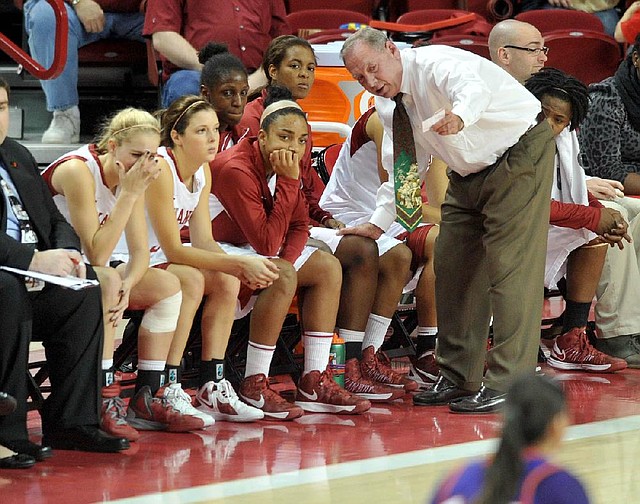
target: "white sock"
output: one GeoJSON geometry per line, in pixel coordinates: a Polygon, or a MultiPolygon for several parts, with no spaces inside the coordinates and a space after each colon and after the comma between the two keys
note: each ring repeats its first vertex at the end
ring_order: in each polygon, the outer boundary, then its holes
{"type": "Polygon", "coordinates": [[[373,346],[376,352],[382,345],[392,319],[371,313],[369,316],[365,331],[365,335],[362,346],[363,349],[373,346]]]}
{"type": "Polygon", "coordinates": [[[150,360],[140,359],[138,362],[138,370],[155,371],[164,371],[166,363],[166,361],[154,360],[150,360]]]}
{"type": "Polygon", "coordinates": [[[417,335],[420,336],[436,336],[437,334],[438,329],[437,327],[425,326],[418,326],[417,331],[417,335]]]}
{"type": "Polygon", "coordinates": [[[363,331],[357,331],[345,329],[338,328],[337,331],[339,337],[343,339],[347,343],[360,343],[364,340],[365,332],[363,331]]]}
{"type": "Polygon", "coordinates": [[[321,372],[325,370],[328,364],[330,351],[333,337],[333,333],[317,332],[304,332],[304,374],[317,370],[321,372]]]}
{"type": "Polygon", "coordinates": [[[267,345],[256,343],[249,341],[247,351],[247,355],[245,373],[245,378],[253,375],[264,374],[267,378],[269,375],[269,371],[272,359],[276,346],[267,345]]]}
{"type": "Polygon", "coordinates": [[[102,370],[108,370],[113,367],[113,363],[114,363],[113,359],[103,359],[101,364],[102,366],[102,370]]]}

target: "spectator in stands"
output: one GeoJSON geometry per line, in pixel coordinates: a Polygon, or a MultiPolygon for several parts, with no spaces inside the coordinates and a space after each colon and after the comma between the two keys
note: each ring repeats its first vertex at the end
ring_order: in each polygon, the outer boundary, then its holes
{"type": "Polygon", "coordinates": [[[602,23],[605,32],[613,38],[617,23],[620,19],[619,11],[617,9],[619,2],[616,0],[524,0],[520,5],[520,11],[534,10],[539,9],[570,9],[584,12],[592,14],[598,17],[602,23]]]}
{"type": "Polygon", "coordinates": [[[614,36],[617,42],[624,43],[633,44],[637,35],[640,33],[640,12],[637,11],[640,9],[640,1],[635,1],[627,7],[615,28],[614,36]]]}
{"type": "MultiPolygon", "coordinates": [[[[396,398],[402,391],[395,392],[388,387],[410,391],[417,389],[417,384],[396,372],[389,366],[385,356],[379,352],[409,274],[411,251],[398,240],[383,238],[377,245],[368,237],[353,236],[347,237],[336,235],[334,229],[344,228],[344,224],[318,205],[322,183],[311,165],[312,133],[309,127],[307,143],[301,165],[301,178],[303,189],[309,208],[309,215],[312,223],[311,238],[327,245],[341,263],[343,271],[343,284],[337,322],[338,334],[345,340],[347,361],[356,358],[347,369],[346,384],[347,389],[354,392],[363,388],[369,389],[369,398],[377,394],[379,400],[390,400],[396,398]]],[[[312,48],[306,40],[292,35],[284,35],[273,40],[267,49],[262,66],[270,86],[281,86],[290,91],[293,100],[304,99],[310,92],[315,79],[316,58],[312,48]]],[[[257,135],[264,108],[265,90],[261,96],[247,105],[240,126],[249,128],[250,135],[257,135]]]]}
{"type": "MultiPolygon", "coordinates": [[[[588,174],[613,180],[627,195],[640,196],[640,111],[639,42],[639,35],[626,58],[620,65],[615,75],[590,86],[590,109],[578,133],[581,149],[580,160],[588,174]]],[[[640,367],[640,307],[637,302],[640,294],[640,199],[626,196],[602,201],[604,205],[619,210],[629,223],[629,230],[634,242],[633,246],[627,247],[617,256],[607,255],[604,271],[610,275],[606,282],[600,285],[598,291],[599,302],[596,306],[597,333],[599,338],[595,346],[608,354],[626,359],[630,367],[640,367]]]]}
{"type": "Polygon", "coordinates": [[[487,460],[473,462],[454,472],[441,483],[430,502],[434,504],[453,502],[472,502],[478,504],[507,504],[516,502],[588,504],[589,500],[581,483],[569,472],[549,461],[550,455],[559,449],[570,420],[565,395],[558,383],[547,377],[525,373],[513,381],[508,390],[503,416],[502,434],[496,454],[487,460]]]}
{"type": "Polygon", "coordinates": [[[286,14],[283,0],[244,0],[233,2],[222,0],[203,2],[199,0],[148,0],[143,35],[151,37],[154,48],[163,58],[163,79],[165,83],[162,99],[163,107],[167,106],[178,97],[188,94],[198,94],[200,89],[200,74],[203,65],[198,58],[198,51],[212,40],[227,44],[231,52],[239,57],[251,75],[250,84],[252,89],[260,89],[264,84],[262,74],[259,70],[264,52],[271,39],[291,32],[285,18],[286,14]]]}
{"type": "MultiPolygon", "coordinates": [[[[348,38],[341,51],[346,67],[357,81],[376,97],[375,105],[388,139],[383,146],[383,165],[390,179],[378,190],[376,210],[368,222],[341,231],[377,238],[391,225],[396,216],[393,171],[393,110],[405,108],[412,125],[419,174],[424,174],[429,153],[446,162],[450,168],[448,189],[441,211],[440,233],[436,242],[435,260],[438,336],[437,359],[441,374],[432,389],[414,396],[414,404],[430,405],[449,404],[452,410],[469,413],[493,411],[504,402],[507,384],[517,370],[535,369],[543,300],[543,281],[548,214],[555,148],[552,129],[545,120],[536,125],[541,109],[539,101],[496,65],[470,52],[444,46],[430,46],[400,50],[378,30],[364,27],[348,38]],[[442,110],[444,116],[424,132],[422,123],[442,110]],[[486,347],[492,313],[495,346],[487,352],[486,347]],[[484,374],[485,356],[488,367],[484,374]]],[[[410,126],[401,124],[403,132],[410,126]]]]}
{"type": "MultiPolygon", "coordinates": [[[[78,49],[90,43],[109,38],[124,38],[143,42],[142,31],[144,16],[141,10],[142,0],[65,0],[69,31],[68,32],[67,59],[62,74],[54,79],[40,81],[46,98],[47,110],[53,111],[53,120],[43,135],[41,143],[75,143],[79,142],[80,120],[78,89],[78,49]]],[[[52,6],[44,0],[27,0],[24,5],[24,20],[30,51],[33,58],[45,68],[52,66],[55,49],[55,18],[52,6]]]]}
{"type": "Polygon", "coordinates": [[[150,390],[141,412],[139,403],[132,402],[136,423],[142,430],[161,425],[168,431],[188,431],[212,425],[211,417],[194,409],[188,400],[185,405],[177,383],[164,388],[162,399],[152,399],[165,383],[165,364],[178,319],[182,297],[178,278],[169,272],[158,268],[149,268],[149,251],[144,206],[144,190],[159,175],[160,167],[155,153],[161,141],[158,121],[146,111],[128,108],[116,113],[106,121],[97,143],[85,145],[60,157],[50,165],[43,174],[57,206],[79,235],[85,256],[94,267],[101,282],[105,323],[105,339],[102,364],[103,384],[102,430],[136,441],[140,434],[125,421],[126,408],[120,396],[120,384],[114,381],[113,356],[116,326],[126,308],[145,310],[138,332],[138,354],[136,392],[145,387],[150,390]]]}
{"type": "Polygon", "coordinates": [[[590,86],[591,109],[578,133],[582,149],[581,158],[587,172],[591,175],[615,180],[623,184],[625,195],[640,195],[640,69],[639,35],[636,39],[636,43],[625,59],[619,66],[615,75],[590,86]]]}
{"type": "MultiPolygon", "coordinates": [[[[18,402],[15,411],[0,418],[0,444],[16,453],[27,455],[36,460],[43,460],[52,456],[52,448],[104,452],[117,452],[129,448],[129,441],[105,433],[99,429],[99,372],[103,334],[100,289],[65,290],[49,282],[36,292],[34,282],[25,283],[23,275],[0,271],[0,333],[0,389],[14,396],[18,402]],[[52,390],[42,406],[43,445],[29,442],[27,428],[27,366],[29,355],[29,344],[32,339],[44,341],[52,390]]],[[[0,78],[0,171],[2,229],[0,236],[0,265],[59,276],[74,275],[96,279],[91,266],[85,266],[80,251],[80,241],[72,228],[58,211],[31,155],[24,147],[7,137],[9,125],[9,86],[0,78]]]]}
{"type": "MultiPolygon", "coordinates": [[[[440,218],[440,207],[447,187],[446,166],[442,161],[432,160],[425,178],[425,182],[428,204],[423,205],[423,224],[410,234],[399,223],[394,222],[378,241],[378,249],[385,250],[389,242],[396,243],[402,239],[412,251],[411,271],[415,274],[404,290],[414,290],[418,322],[416,358],[411,361],[409,377],[422,386],[433,383],[437,377],[438,371],[435,359],[435,348],[437,329],[437,319],[435,307],[435,275],[433,269],[433,251],[440,218]]],[[[387,181],[388,173],[384,171],[380,157],[383,137],[383,127],[375,110],[371,108],[358,119],[346,140],[334,165],[331,177],[320,199],[320,206],[350,226],[369,218],[376,208],[376,193],[381,183],[387,181]]]]}
{"type": "Polygon", "coordinates": [[[213,194],[217,204],[212,207],[214,237],[231,253],[276,257],[279,265],[286,265],[298,288],[298,302],[303,330],[304,352],[304,371],[298,386],[295,405],[289,403],[269,388],[267,378],[271,361],[284,319],[289,309],[294,290],[274,290],[258,294],[252,315],[245,376],[239,393],[245,401],[263,409],[268,418],[291,419],[301,415],[303,410],[317,412],[352,414],[362,413],[370,408],[370,401],[358,397],[339,387],[332,377],[328,362],[340,296],[341,278],[340,263],[332,255],[314,247],[305,246],[308,236],[308,210],[300,185],[300,160],[305,150],[308,132],[305,114],[293,100],[279,100],[278,87],[267,100],[258,137],[245,137],[236,146],[220,153],[211,166],[213,194]],[[269,105],[269,99],[277,100],[269,105]]]}
{"type": "MultiPolygon", "coordinates": [[[[567,124],[556,138],[557,152],[552,197],[545,275],[545,286],[551,288],[560,287],[566,302],[560,334],[556,340],[549,363],[562,369],[579,369],[598,372],[612,371],[626,367],[619,359],[613,359],[593,348],[588,341],[585,331],[592,301],[599,283],[608,282],[601,275],[606,257],[624,253],[616,249],[607,253],[607,244],[610,240],[609,234],[615,222],[627,223],[617,210],[603,207],[587,189],[586,177],[577,157],[579,151],[576,130],[588,110],[588,98],[586,86],[557,70],[543,71],[546,56],[542,50],[535,52],[512,50],[513,45],[535,49],[543,49],[543,37],[533,25],[515,20],[505,20],[495,25],[489,37],[489,44],[492,60],[523,84],[531,82],[531,90],[543,103],[545,111],[552,110],[559,125],[567,124]],[[539,72],[545,73],[538,79],[533,79],[539,72]],[[559,283],[564,275],[566,281],[559,283]]],[[[614,235],[612,239],[619,241],[622,235],[614,235]]]]}
{"type": "Polygon", "coordinates": [[[188,95],[178,99],[162,113],[161,147],[158,151],[162,170],[158,179],[149,186],[145,196],[149,228],[149,241],[152,265],[166,269],[178,277],[182,288],[182,303],[176,330],[167,359],[170,384],[180,382],[180,365],[196,312],[202,302],[202,348],[198,391],[196,397],[198,408],[218,420],[245,422],[263,418],[262,411],[242,403],[229,382],[225,379],[224,358],[236,308],[236,302],[241,282],[253,288],[269,287],[279,279],[278,265],[268,259],[226,254],[212,238],[208,201],[211,181],[208,163],[217,155],[219,122],[213,107],[200,97],[188,95]],[[183,245],[179,232],[188,222],[190,244],[183,245]]]}

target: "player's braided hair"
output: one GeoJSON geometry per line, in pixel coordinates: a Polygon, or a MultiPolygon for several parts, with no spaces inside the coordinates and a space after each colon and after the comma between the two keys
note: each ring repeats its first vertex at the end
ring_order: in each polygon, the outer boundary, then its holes
{"type": "Polygon", "coordinates": [[[572,108],[572,115],[570,129],[572,131],[576,129],[585,117],[587,113],[589,105],[589,98],[588,89],[586,85],[576,78],[569,75],[560,70],[552,68],[544,68],[532,75],[525,83],[526,88],[535,96],[540,99],[544,96],[551,96],[570,103],[572,108]]]}

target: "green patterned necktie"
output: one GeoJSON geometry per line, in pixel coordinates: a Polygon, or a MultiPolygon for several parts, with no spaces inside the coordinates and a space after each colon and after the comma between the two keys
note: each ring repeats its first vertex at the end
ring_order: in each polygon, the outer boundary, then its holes
{"type": "Polygon", "coordinates": [[[413,231],[421,221],[422,215],[422,201],[420,189],[420,182],[418,174],[415,144],[409,116],[402,102],[403,93],[398,93],[394,98],[396,105],[393,114],[393,123],[394,185],[396,211],[397,215],[396,220],[409,232],[413,231]]]}

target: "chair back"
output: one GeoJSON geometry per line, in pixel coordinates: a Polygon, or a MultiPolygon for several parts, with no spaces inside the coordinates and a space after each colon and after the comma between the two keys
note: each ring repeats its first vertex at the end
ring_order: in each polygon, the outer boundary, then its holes
{"type": "MultiPolygon", "coordinates": [[[[405,13],[398,17],[397,23],[418,25],[431,23],[444,20],[461,18],[470,16],[471,12],[459,9],[428,9],[424,10],[417,10],[405,13]]],[[[444,36],[461,34],[470,35],[488,36],[493,26],[481,14],[475,13],[475,17],[469,21],[459,25],[440,29],[433,32],[433,38],[444,36]]]]}
{"type": "MultiPolygon", "coordinates": [[[[375,8],[380,2],[375,0],[341,0],[339,3],[341,9],[362,13],[370,17],[372,14],[375,8]]],[[[285,0],[287,9],[287,13],[309,10],[334,10],[329,8],[322,8],[321,3],[316,0],[285,0]]]]}
{"type": "Polygon", "coordinates": [[[537,28],[544,35],[549,32],[560,30],[585,30],[596,31],[604,33],[604,28],[601,21],[596,15],[580,11],[567,9],[544,9],[538,10],[525,11],[515,16],[515,19],[524,22],[531,24],[537,28]]]}
{"type": "Polygon", "coordinates": [[[483,36],[465,35],[445,35],[432,39],[431,44],[435,45],[440,44],[467,50],[485,58],[491,60],[488,42],[488,38],[483,36]]]}
{"type": "Polygon", "coordinates": [[[336,9],[312,9],[289,13],[286,17],[287,21],[292,30],[292,33],[303,38],[309,38],[310,35],[316,34],[324,30],[337,30],[343,25],[351,23],[368,24],[371,17],[362,13],[348,10],[336,9]]]}
{"type": "Polygon", "coordinates": [[[550,48],[547,58],[546,66],[560,69],[577,78],[587,85],[600,81],[614,74],[623,57],[619,44],[613,38],[606,34],[598,31],[576,30],[560,30],[545,33],[545,45],[550,48]]]}
{"type": "Polygon", "coordinates": [[[326,147],[317,154],[315,167],[318,175],[326,187],[332,172],[333,168],[341,150],[343,144],[337,143],[326,147]]]}

